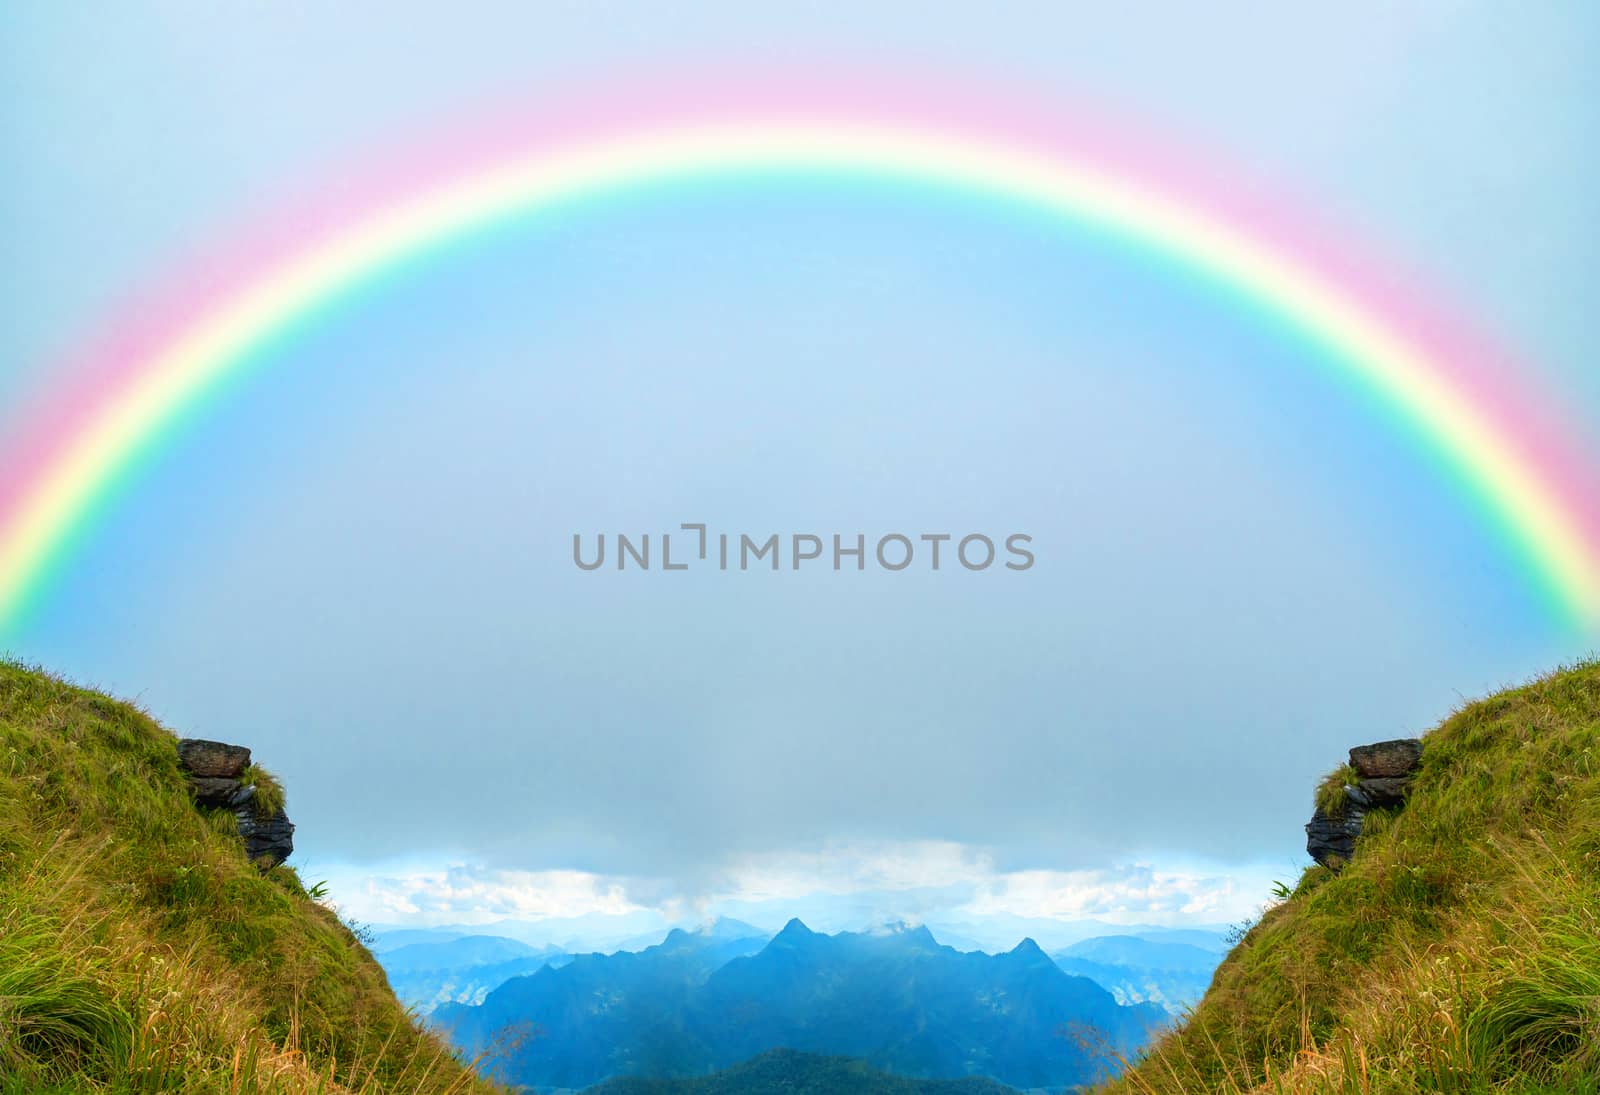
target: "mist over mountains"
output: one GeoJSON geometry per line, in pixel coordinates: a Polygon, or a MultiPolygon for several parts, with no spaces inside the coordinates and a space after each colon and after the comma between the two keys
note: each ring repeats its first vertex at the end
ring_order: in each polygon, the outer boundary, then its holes
{"type": "MultiPolygon", "coordinates": [[[[496,936],[475,935],[452,939],[406,943],[377,952],[396,996],[423,1016],[445,1003],[479,1003],[491,991],[512,978],[534,972],[548,965],[562,965],[572,957],[557,947],[537,947],[512,939],[496,936]]],[[[410,933],[396,933],[403,938],[410,933]]]]}
{"type": "MultiPolygon", "coordinates": [[[[775,936],[736,922],[720,922],[698,932],[672,930],[661,943],[638,952],[581,955],[511,979],[486,994],[480,1004],[442,1003],[431,1020],[469,1054],[491,1053],[495,1075],[509,1082],[543,1088],[578,1089],[616,1077],[698,1077],[782,1048],[820,1057],[849,1057],[896,1076],[918,1079],[988,1077],[1019,1088],[1080,1084],[1105,1074],[1111,1053],[1129,1053],[1171,1019],[1168,1010],[1149,1002],[1120,1003],[1112,992],[1088,977],[1069,974],[1030,939],[1002,953],[966,952],[941,944],[926,926],[821,934],[794,918],[775,936]]],[[[1090,952],[1101,958],[1138,956],[1125,949],[1090,952]]]]}
{"type": "MultiPolygon", "coordinates": [[[[407,924],[367,924],[374,934],[373,953],[385,953],[410,944],[448,942],[472,936],[503,938],[571,954],[612,953],[619,950],[638,951],[662,942],[673,926],[696,932],[740,933],[770,937],[788,920],[797,918],[820,932],[865,931],[894,920],[903,914],[880,911],[897,907],[892,894],[874,892],[867,901],[841,900],[736,902],[727,904],[748,907],[723,910],[696,925],[670,921],[654,910],[531,919],[507,919],[420,927],[407,924]]],[[[1202,923],[1181,927],[1150,923],[1123,923],[1091,918],[1069,919],[1021,916],[1000,911],[976,915],[904,919],[925,924],[939,941],[958,950],[1007,951],[1029,937],[1052,955],[1089,939],[1128,935],[1153,942],[1185,943],[1222,953],[1229,923],[1202,923]]]]}
{"type": "Polygon", "coordinates": [[[1119,1003],[1154,1003],[1177,1015],[1197,1003],[1204,994],[1224,952],[1220,937],[1202,932],[1161,935],[1154,938],[1125,935],[1098,937],[1076,943],[1054,954],[1052,959],[1066,972],[1090,978],[1113,993],[1119,1003]],[[1179,941],[1187,937],[1195,942],[1179,941]]]}

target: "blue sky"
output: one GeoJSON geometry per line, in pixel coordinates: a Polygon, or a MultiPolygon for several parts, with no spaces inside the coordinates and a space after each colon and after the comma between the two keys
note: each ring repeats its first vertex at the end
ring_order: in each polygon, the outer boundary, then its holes
{"type": "MultiPolygon", "coordinates": [[[[1537,613],[1503,552],[1410,446],[1293,346],[1201,290],[1073,234],[997,209],[862,189],[772,186],[640,198],[520,229],[444,259],[321,323],[191,426],[107,515],[23,640],[23,655],[140,700],[183,732],[246,742],[288,782],[304,865],[365,919],[477,919],[631,910],[666,916],[815,902],[849,916],[1234,919],[1296,868],[1312,782],[1354,743],[1421,731],[1461,700],[1582,652],[1537,613]],[[572,533],[656,532],[693,520],[743,532],[1029,532],[1040,562],[1026,574],[580,574],[569,563],[572,533]]],[[[1585,299],[1596,271],[1596,18],[1587,6],[1387,5],[1319,17],[1223,5],[1202,18],[1159,5],[1113,17],[1092,6],[998,5],[963,15],[888,4],[777,14],[739,6],[453,5],[444,13],[391,5],[130,5],[91,14],[41,2],[13,8],[4,40],[4,323],[0,325],[0,407],[49,382],[62,350],[151,273],[294,186],[435,121],[568,84],[726,63],[940,72],[1023,89],[1041,104],[1103,102],[1261,176],[1382,244],[1515,347],[1580,424],[1600,421],[1585,299]]]]}

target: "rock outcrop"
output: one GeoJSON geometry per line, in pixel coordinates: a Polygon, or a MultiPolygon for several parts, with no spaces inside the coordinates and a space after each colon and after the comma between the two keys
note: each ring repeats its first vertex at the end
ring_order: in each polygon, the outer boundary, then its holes
{"type": "Polygon", "coordinates": [[[1362,809],[1401,805],[1404,801],[1411,781],[1409,776],[1397,777],[1379,777],[1360,780],[1358,784],[1346,785],[1344,791],[1349,802],[1362,809]]]}
{"type": "Polygon", "coordinates": [[[250,748],[202,739],[181,739],[178,748],[180,766],[192,777],[235,779],[248,767],[251,761],[250,748]]]}
{"type": "Polygon", "coordinates": [[[1420,739],[1398,739],[1351,748],[1349,752],[1349,764],[1356,774],[1354,781],[1343,785],[1343,801],[1332,809],[1319,802],[1310,821],[1306,824],[1307,852],[1317,863],[1336,870],[1353,856],[1356,840],[1361,834],[1364,815],[1368,810],[1403,805],[1413,776],[1421,761],[1422,745],[1420,739]]]}
{"type": "Polygon", "coordinates": [[[248,858],[264,871],[279,864],[292,855],[294,826],[281,805],[264,810],[257,799],[257,785],[247,781],[252,752],[247,747],[200,739],[181,739],[178,746],[179,764],[186,774],[197,805],[210,808],[227,808],[235,814],[238,831],[244,842],[248,858]]]}
{"type": "Polygon", "coordinates": [[[1403,778],[1413,772],[1420,762],[1422,747],[1421,739],[1397,739],[1353,748],[1349,750],[1349,762],[1364,780],[1375,778],[1403,778]]]}
{"type": "Polygon", "coordinates": [[[209,807],[229,807],[241,804],[253,795],[253,788],[247,788],[238,778],[204,777],[190,777],[190,785],[197,804],[209,807]]]}
{"type": "Polygon", "coordinates": [[[247,804],[235,809],[240,835],[244,839],[249,859],[266,869],[283,862],[293,851],[293,835],[295,827],[282,808],[265,815],[259,813],[247,804]]]}
{"type": "Polygon", "coordinates": [[[1307,852],[1318,864],[1335,869],[1352,856],[1356,839],[1360,836],[1364,809],[1350,805],[1337,815],[1328,813],[1319,806],[1305,827],[1307,852]]]}

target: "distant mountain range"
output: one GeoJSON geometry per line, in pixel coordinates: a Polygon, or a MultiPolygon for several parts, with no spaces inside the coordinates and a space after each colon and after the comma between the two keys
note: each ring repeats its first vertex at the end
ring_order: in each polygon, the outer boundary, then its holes
{"type": "Polygon", "coordinates": [[[513,939],[540,948],[552,948],[570,954],[593,953],[612,953],[618,950],[636,950],[660,942],[671,926],[658,912],[640,911],[626,914],[594,914],[572,917],[554,917],[535,920],[506,919],[472,924],[450,924],[421,928],[398,924],[370,925],[376,939],[374,953],[421,942],[443,942],[469,936],[488,936],[513,939]]]}
{"type": "MultiPolygon", "coordinates": [[[[401,924],[369,925],[376,938],[371,950],[378,954],[415,943],[448,941],[469,936],[502,937],[571,954],[610,953],[620,950],[638,951],[660,942],[673,925],[651,910],[639,912],[531,920],[505,919],[474,924],[450,924],[420,928],[401,924]]],[[[1093,938],[1123,935],[1164,942],[1185,942],[1222,953],[1227,924],[1193,925],[1182,928],[1144,924],[1118,924],[1096,919],[1067,920],[990,912],[979,918],[957,917],[924,921],[939,941],[958,950],[998,953],[1012,949],[1024,938],[1031,938],[1048,953],[1058,953],[1073,944],[1093,938]]],[[[744,902],[748,909],[724,911],[721,920],[768,926],[761,931],[770,937],[783,922],[796,917],[810,925],[829,924],[823,931],[852,930],[883,922],[881,909],[895,907],[897,894],[867,892],[851,909],[841,910],[834,902],[817,900],[744,902]]]]}
{"type": "Polygon", "coordinates": [[[937,1080],[899,1077],[874,1069],[859,1060],[810,1054],[776,1048],[730,1068],[703,1077],[670,1079],[616,1078],[586,1090],[582,1095],[1019,1095],[1016,1090],[989,1079],[977,1077],[937,1080]]]}
{"type": "Polygon", "coordinates": [[[581,955],[562,967],[512,979],[489,994],[480,1006],[448,1005],[436,1009],[431,1021],[471,1055],[490,1054],[489,1070],[499,1080],[564,1088],[582,1088],[614,1075],[673,1076],[706,1072],[716,1064],[732,1064],[741,1058],[714,1063],[698,1050],[691,1055],[684,1030],[693,991],[730,960],[760,951],[768,942],[766,934],[741,935],[733,923],[691,933],[676,928],[659,944],[639,952],[581,955]]]}
{"type": "Polygon", "coordinates": [[[793,919],[776,937],[740,934],[747,926],[720,925],[703,932],[672,931],[662,943],[636,954],[588,955],[505,982],[475,1006],[444,1004],[434,1011],[433,1022],[470,1055],[490,1052],[494,1075],[511,1083],[576,1089],[617,1076],[666,1078],[703,1076],[779,1047],[820,1055],[858,1058],[879,1069],[910,1078],[990,1077],[1020,1087],[1057,1087],[1085,1082],[1104,1074],[1108,1051],[1131,1052],[1169,1017],[1152,1003],[1123,1006],[1095,981],[1066,973],[1029,939],[1004,954],[964,953],[939,944],[926,927],[824,936],[793,919]]]}
{"type": "Polygon", "coordinates": [[[538,948],[516,940],[490,935],[473,935],[442,942],[422,942],[401,946],[385,952],[384,965],[390,973],[490,965],[546,953],[561,953],[553,948],[538,948]]]}
{"type": "MultiPolygon", "coordinates": [[[[1096,938],[1079,942],[1052,956],[1055,962],[1066,972],[1088,977],[1113,993],[1119,1003],[1156,1003],[1175,1015],[1194,1005],[1204,994],[1221,959],[1222,951],[1194,943],[1123,935],[1096,938]]],[[[1210,944],[1204,933],[1196,933],[1199,942],[1210,944]]]]}
{"type": "Polygon", "coordinates": [[[475,935],[440,941],[413,942],[380,952],[377,956],[388,977],[392,989],[401,1002],[425,1016],[444,1003],[479,1004],[489,992],[515,977],[533,973],[547,966],[558,966],[570,961],[571,956],[553,947],[537,948],[516,940],[493,936],[475,935]]]}
{"type": "Polygon", "coordinates": [[[1228,949],[1223,940],[1229,928],[1228,924],[1202,925],[1181,928],[1144,924],[1117,924],[1095,919],[1064,920],[997,913],[975,919],[929,920],[928,927],[940,941],[963,950],[975,949],[995,953],[1011,949],[1023,938],[1031,938],[1049,953],[1057,953],[1074,944],[1094,938],[1122,935],[1163,942],[1184,942],[1223,953],[1228,949]]]}

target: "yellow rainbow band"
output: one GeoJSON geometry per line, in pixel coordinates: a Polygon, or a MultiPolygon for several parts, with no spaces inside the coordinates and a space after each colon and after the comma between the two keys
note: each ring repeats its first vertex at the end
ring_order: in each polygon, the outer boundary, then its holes
{"type": "Polygon", "coordinates": [[[1600,567],[1581,521],[1539,471],[1451,379],[1446,363],[1433,360],[1339,286],[1261,238],[1135,178],[1026,146],[913,126],[777,120],[762,123],[686,124],[527,153],[373,210],[303,252],[262,272],[250,285],[210,310],[139,364],[125,393],[105,407],[35,479],[0,525],[0,627],[14,617],[51,560],[123,467],[179,413],[286,324],[391,266],[444,240],[575,197],[681,179],[795,172],[902,180],[991,195],[1096,227],[1169,257],[1254,301],[1327,350],[1342,367],[1390,401],[1484,503],[1556,602],[1573,618],[1587,625],[1600,618],[1600,567]]]}

